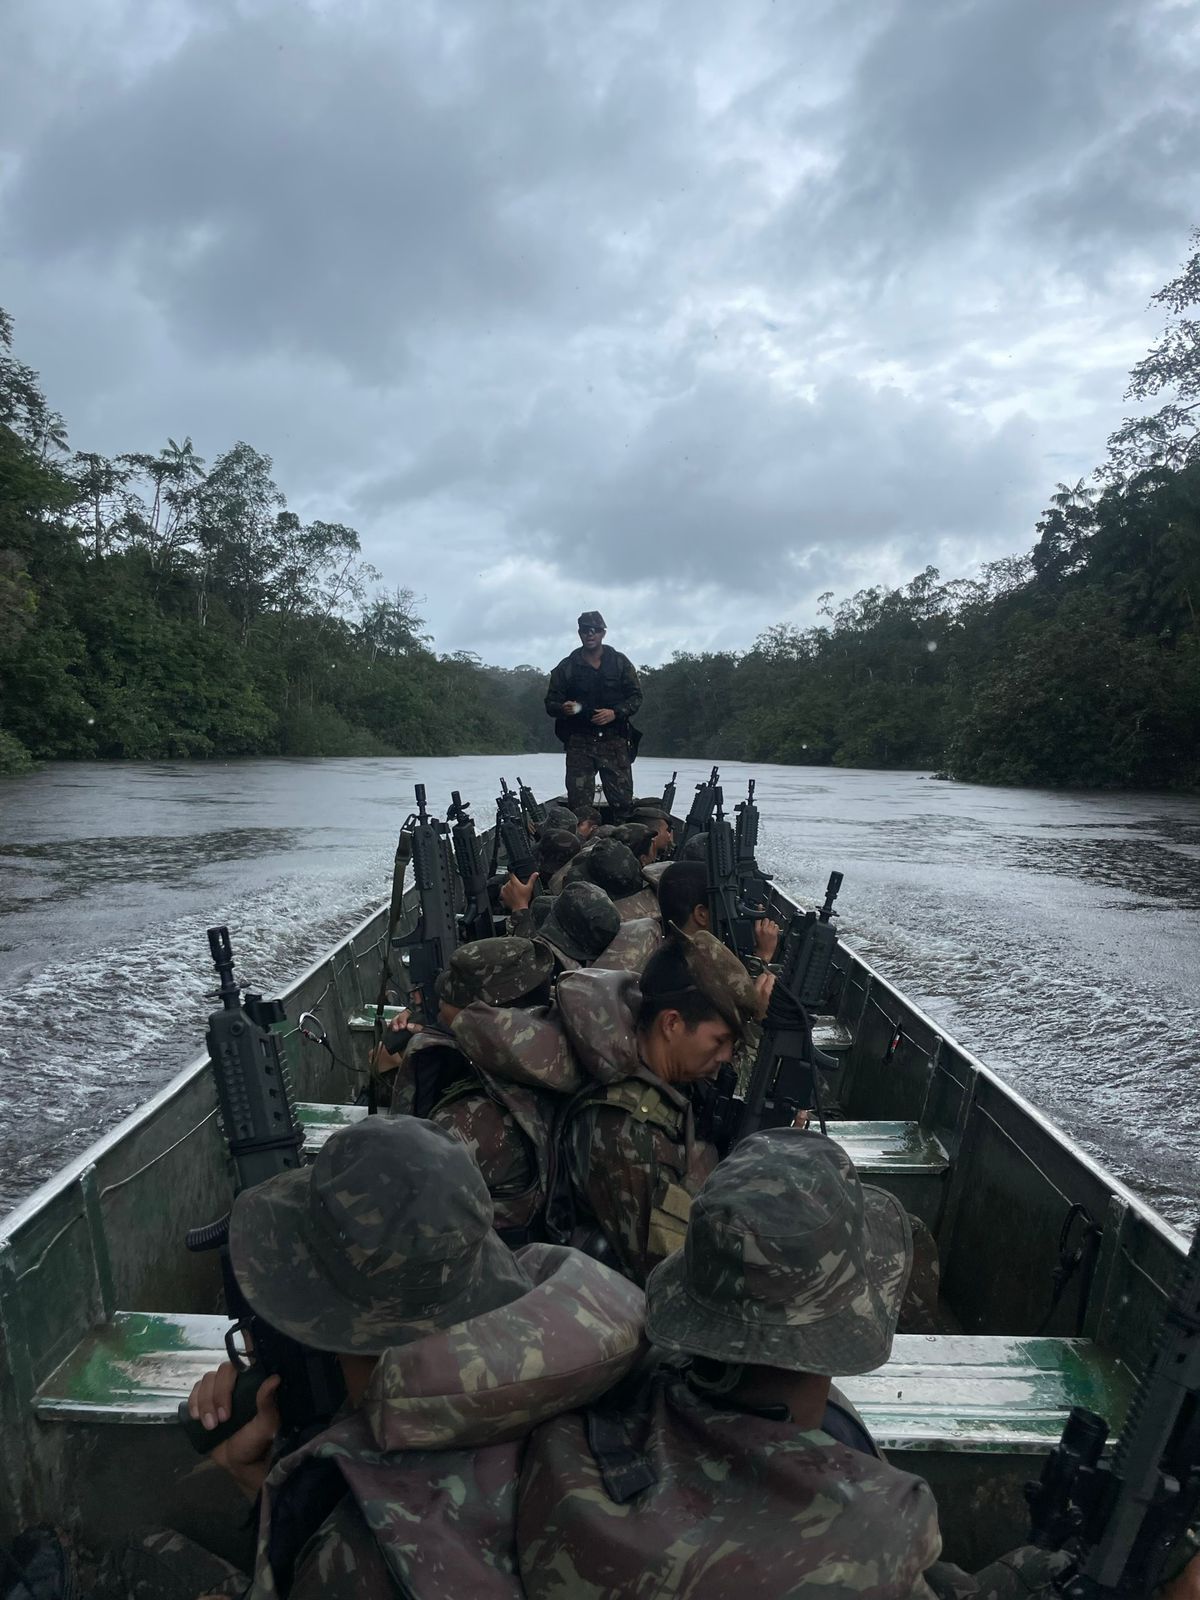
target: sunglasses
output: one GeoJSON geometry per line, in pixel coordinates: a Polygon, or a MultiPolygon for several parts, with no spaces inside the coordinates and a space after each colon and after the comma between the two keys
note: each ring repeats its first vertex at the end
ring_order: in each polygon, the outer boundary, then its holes
{"type": "Polygon", "coordinates": [[[604,634],[605,630],[601,628],[591,627],[585,627],[578,630],[581,636],[604,634]]]}

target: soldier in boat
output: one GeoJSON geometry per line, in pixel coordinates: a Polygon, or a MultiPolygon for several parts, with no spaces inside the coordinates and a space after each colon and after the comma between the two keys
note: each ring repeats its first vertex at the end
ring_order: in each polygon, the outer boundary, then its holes
{"type": "MultiPolygon", "coordinates": [[[[250,1304],[273,1326],[314,1348],[338,1354],[349,1401],[332,1427],[276,1459],[278,1379],[261,1386],[256,1417],[212,1452],[250,1501],[261,1496],[256,1564],[249,1600],[285,1595],[291,1600],[391,1600],[396,1594],[454,1600],[473,1593],[521,1596],[515,1537],[517,1486],[527,1439],[537,1425],[567,1406],[590,1404],[628,1372],[641,1354],[642,1294],[622,1278],[580,1253],[537,1244],[512,1254],[492,1230],[492,1204],[480,1173],[464,1147],[444,1131],[418,1119],[374,1117],[334,1133],[311,1164],[244,1191],[235,1202],[229,1241],[234,1269],[250,1304]]],[[[165,1581],[145,1593],[184,1594],[180,1571],[190,1555],[192,1577],[233,1594],[236,1576],[202,1564],[202,1554],[168,1535],[155,1541],[165,1581]]],[[[188,1405],[210,1429],[228,1416],[236,1371],[228,1362],[195,1385],[188,1405]]]]}
{"type": "Polygon", "coordinates": [[[632,764],[640,736],[630,723],[642,703],[642,695],[632,662],[624,655],[604,643],[606,625],[599,611],[585,611],[578,619],[580,646],[559,662],[551,674],[545,698],[546,713],[555,719],[555,733],[565,745],[567,806],[577,813],[592,800],[598,774],[614,820],[623,820],[633,805],[632,764]]]}

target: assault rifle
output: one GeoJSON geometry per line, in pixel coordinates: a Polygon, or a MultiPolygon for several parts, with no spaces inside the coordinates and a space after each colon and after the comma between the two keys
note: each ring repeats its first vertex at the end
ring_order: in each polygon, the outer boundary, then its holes
{"type": "Polygon", "coordinates": [[[503,849],[508,871],[524,883],[532,876],[535,866],[530,836],[518,795],[509,789],[506,781],[501,778],[501,794],[497,799],[496,846],[503,849]]]}
{"type": "Polygon", "coordinates": [[[1108,1461],[1100,1460],[1109,1429],[1103,1418],[1079,1406],[1071,1410],[1060,1441],[1046,1460],[1040,1481],[1027,1485],[1034,1543],[1046,1549],[1066,1549],[1075,1560],[1054,1582],[1068,1600],[1145,1600],[1176,1573],[1195,1548],[1184,1543],[1200,1515],[1200,1230],[1198,1226],[1148,1361],[1132,1400],[1124,1428],[1108,1461]]]}
{"type": "Polygon", "coordinates": [[[391,946],[398,950],[406,971],[410,1000],[428,1024],[437,1022],[438,1002],[434,988],[436,978],[446,969],[450,956],[459,942],[455,900],[455,885],[446,823],[427,815],[425,785],[414,786],[418,811],[404,825],[411,837],[414,878],[420,899],[420,913],[410,932],[392,938],[391,946]]]}
{"type": "Polygon", "coordinates": [[[843,881],[843,873],[830,874],[823,906],[818,910],[795,914],[785,935],[779,965],[746,1095],[746,1103],[738,1128],[739,1139],[764,1127],[789,1126],[798,1111],[815,1106],[823,1133],[825,1126],[820,1073],[837,1070],[837,1060],[818,1049],[813,1042],[810,1010],[824,1002],[837,938],[833,905],[843,881]]]}
{"type": "Polygon", "coordinates": [[[540,828],[546,819],[546,807],[538,802],[532,791],[518,776],[518,786],[522,813],[530,827],[534,829],[540,828]]]}
{"type": "Polygon", "coordinates": [[[759,826],[759,812],[754,798],[755,780],[749,779],[747,798],[735,807],[736,820],[735,835],[735,865],[738,895],[746,904],[767,908],[770,899],[771,885],[757,865],[756,854],[759,826]]]}
{"type": "Polygon", "coordinates": [[[708,830],[715,802],[715,795],[719,780],[718,766],[713,766],[709,780],[696,786],[696,792],[686,820],[681,844],[685,844],[697,834],[708,830]]]}
{"type": "Polygon", "coordinates": [[[664,787],[661,804],[664,811],[670,816],[673,812],[676,795],[676,787],[677,771],[673,771],[669,782],[664,787]]]}
{"type": "Polygon", "coordinates": [[[723,813],[723,790],[717,785],[713,792],[713,814],[707,829],[707,898],[711,932],[737,954],[744,957],[754,953],[754,937],[755,909],[743,903],[740,896],[733,829],[723,813]]]}
{"type": "MultiPolygon", "coordinates": [[[[233,975],[233,957],[227,927],[208,929],[209,946],[220,981],[221,1010],[210,1015],[206,1041],[215,1077],[221,1121],[235,1169],[235,1193],[300,1167],[303,1136],[292,1106],[286,1070],[272,1027],[285,1019],[283,1005],[247,991],[243,999],[233,975]]],[[[282,1378],[277,1399],[287,1451],[328,1424],[345,1395],[340,1366],[333,1355],[312,1350],[272,1327],[255,1313],[236,1282],[228,1246],[230,1215],[219,1221],[187,1232],[186,1246],[192,1252],[220,1249],[226,1311],[232,1320],[224,1340],[229,1359],[239,1370],[233,1393],[230,1420],[209,1431],[188,1413],[187,1401],[179,1405],[179,1418],[197,1452],[206,1453],[254,1418],[259,1385],[270,1375],[282,1378]],[[234,1342],[239,1332],[247,1335],[253,1358],[252,1366],[234,1342]]]]}
{"type": "Polygon", "coordinates": [[[452,824],[451,835],[455,863],[462,886],[465,904],[459,919],[460,938],[465,942],[495,935],[495,922],[491,908],[487,873],[473,819],[469,814],[469,803],[462,800],[459,791],[454,790],[446,818],[452,824]]]}

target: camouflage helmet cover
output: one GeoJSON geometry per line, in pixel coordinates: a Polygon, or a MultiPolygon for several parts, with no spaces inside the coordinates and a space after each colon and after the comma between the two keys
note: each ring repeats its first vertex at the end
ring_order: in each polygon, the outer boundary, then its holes
{"type": "Polygon", "coordinates": [[[545,816],[541,826],[542,832],[554,829],[563,830],[574,833],[578,826],[578,818],[574,811],[555,802],[550,802],[545,808],[545,816]]]}
{"type": "Polygon", "coordinates": [[[893,1195],[861,1183],[847,1152],[833,1140],[807,1131],[781,1129],[748,1137],[723,1161],[693,1201],[684,1247],[654,1268],[647,1282],[647,1333],[654,1344],[669,1350],[724,1361],[836,1376],[870,1372],[888,1359],[911,1263],[912,1237],[907,1215],[893,1195]]]}
{"type": "Polygon", "coordinates": [[[375,1354],[510,1303],[527,1287],[526,1276],[492,1229],[492,1200],[468,1148],[435,1124],[408,1116],[371,1116],[335,1132],[320,1149],[312,1165],[282,1174],[242,1192],[234,1202],[228,1243],[236,1279],[254,1309],[276,1328],[317,1350],[375,1354]]]}
{"type": "Polygon", "coordinates": [[[636,893],[642,886],[641,867],[637,858],[627,846],[613,836],[596,842],[582,859],[586,862],[586,874],[593,883],[597,884],[614,900],[636,893]]]}
{"type": "Polygon", "coordinates": [[[739,1035],[744,1035],[747,1023],[762,1015],[763,1002],[744,964],[720,940],[705,930],[688,936],[677,929],[671,934],[683,956],[693,983],[712,1003],[739,1035]]]}
{"type": "Polygon", "coordinates": [[[457,1007],[464,1007],[478,1001],[494,1006],[510,1005],[535,990],[551,976],[553,963],[547,952],[527,938],[508,936],[475,940],[459,946],[451,955],[447,969],[437,980],[436,992],[439,999],[457,1007]]]}
{"type": "Polygon", "coordinates": [[[540,940],[577,963],[590,963],[607,948],[621,926],[621,917],[614,903],[598,885],[589,881],[576,881],[566,885],[556,900],[538,935],[540,940]]]}

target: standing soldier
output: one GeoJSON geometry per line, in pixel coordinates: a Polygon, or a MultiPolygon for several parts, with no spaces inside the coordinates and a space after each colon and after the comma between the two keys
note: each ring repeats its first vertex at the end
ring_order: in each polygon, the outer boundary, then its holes
{"type": "Polygon", "coordinates": [[[599,611],[586,611],[577,619],[581,645],[560,661],[551,674],[545,701],[546,713],[555,719],[555,732],[565,745],[567,805],[575,811],[592,801],[597,772],[616,822],[627,816],[633,801],[632,764],[640,736],[629,722],[643,701],[636,674],[629,658],[603,643],[606,627],[599,611]]]}

